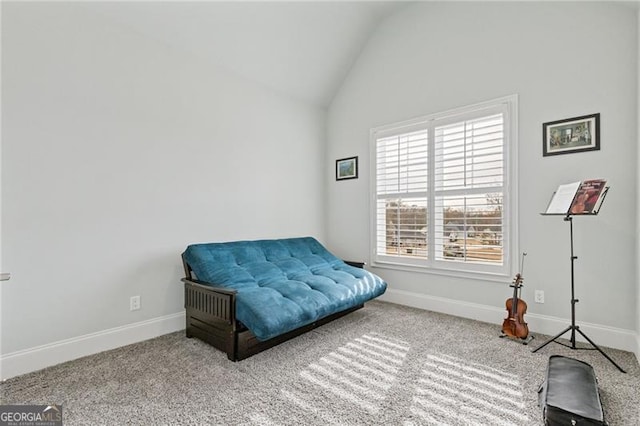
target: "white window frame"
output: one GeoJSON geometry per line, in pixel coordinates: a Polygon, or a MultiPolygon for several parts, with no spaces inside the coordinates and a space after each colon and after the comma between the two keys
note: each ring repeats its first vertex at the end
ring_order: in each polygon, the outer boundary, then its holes
{"type": "Polygon", "coordinates": [[[517,268],[518,250],[518,178],[517,169],[518,127],[518,95],[508,96],[409,120],[373,128],[370,132],[371,181],[370,190],[370,262],[372,266],[378,267],[491,280],[512,276],[517,268]],[[429,129],[429,185],[427,189],[428,195],[428,234],[431,241],[435,235],[435,174],[434,170],[435,146],[433,129],[446,124],[480,117],[501,111],[504,115],[504,148],[503,152],[504,168],[503,203],[503,265],[492,265],[484,263],[449,261],[435,259],[435,242],[428,241],[430,249],[428,259],[399,256],[387,256],[377,253],[377,169],[377,139],[423,129],[429,129]]]}

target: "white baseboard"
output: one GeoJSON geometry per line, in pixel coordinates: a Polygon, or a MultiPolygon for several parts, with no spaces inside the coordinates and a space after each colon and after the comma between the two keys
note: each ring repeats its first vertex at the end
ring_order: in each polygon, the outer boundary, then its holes
{"type": "Polygon", "coordinates": [[[4,380],[13,377],[86,356],[153,338],[165,334],[185,329],[185,313],[181,312],[106,330],[11,353],[4,355],[0,358],[0,379],[4,380]]]}
{"type": "MultiPolygon", "coordinates": [[[[505,316],[505,310],[501,308],[427,295],[401,290],[388,288],[385,294],[378,299],[380,300],[452,315],[501,325],[505,316]]],[[[635,331],[582,322],[577,322],[580,329],[594,342],[600,346],[618,349],[635,353],[640,359],[640,339],[635,331]]],[[[525,319],[531,332],[555,336],[570,324],[570,319],[561,318],[535,314],[527,314],[525,319]]],[[[579,333],[576,333],[576,341],[587,342],[579,333]]],[[[496,333],[500,334],[501,327],[496,327],[496,333]]],[[[563,337],[569,338],[571,334],[567,332],[563,337]]]]}
{"type": "MultiPolygon", "coordinates": [[[[7,354],[0,357],[0,379],[3,380],[83,357],[185,329],[185,314],[182,312],[132,324],[7,354]]],[[[504,310],[496,307],[432,296],[395,289],[388,289],[380,300],[500,325],[504,317],[504,310]]],[[[598,345],[634,352],[640,363],[640,335],[634,331],[580,322],[579,327],[598,345]]],[[[527,314],[526,318],[530,331],[554,336],[569,324],[569,320],[560,318],[533,314],[527,314]]],[[[585,342],[578,333],[577,340],[585,342]]]]}

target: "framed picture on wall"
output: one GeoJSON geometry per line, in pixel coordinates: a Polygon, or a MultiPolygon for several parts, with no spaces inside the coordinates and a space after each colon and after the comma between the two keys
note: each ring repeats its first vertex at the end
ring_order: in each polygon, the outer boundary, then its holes
{"type": "Polygon", "coordinates": [[[341,180],[354,179],[358,178],[358,156],[336,160],[336,181],[341,180]]]}
{"type": "Polygon", "coordinates": [[[577,117],[545,123],[543,123],[543,156],[547,156],[579,152],[598,150],[600,149],[600,129],[599,131],[600,113],[577,117]]]}

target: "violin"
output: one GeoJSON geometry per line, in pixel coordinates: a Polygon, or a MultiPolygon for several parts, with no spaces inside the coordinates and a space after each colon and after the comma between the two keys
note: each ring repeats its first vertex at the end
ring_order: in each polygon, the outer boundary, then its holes
{"type": "Polygon", "coordinates": [[[521,272],[516,274],[512,286],[514,289],[512,298],[507,299],[505,303],[507,312],[507,316],[503,322],[502,331],[505,335],[522,339],[527,339],[529,332],[527,324],[524,320],[524,315],[527,309],[527,305],[526,302],[518,297],[518,291],[521,289],[523,280],[522,273],[524,265],[524,258],[527,254],[523,252],[521,268],[521,272]]]}

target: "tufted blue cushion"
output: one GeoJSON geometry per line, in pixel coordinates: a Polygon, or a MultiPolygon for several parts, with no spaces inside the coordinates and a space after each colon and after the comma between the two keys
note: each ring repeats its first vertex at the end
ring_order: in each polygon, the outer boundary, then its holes
{"type": "Polygon", "coordinates": [[[236,305],[236,318],[251,330],[258,339],[263,341],[313,322],[328,315],[359,305],[384,293],[387,285],[382,279],[363,269],[350,266],[330,253],[313,237],[287,239],[198,244],[190,245],[184,253],[184,257],[198,279],[212,284],[237,290],[236,305]]]}

